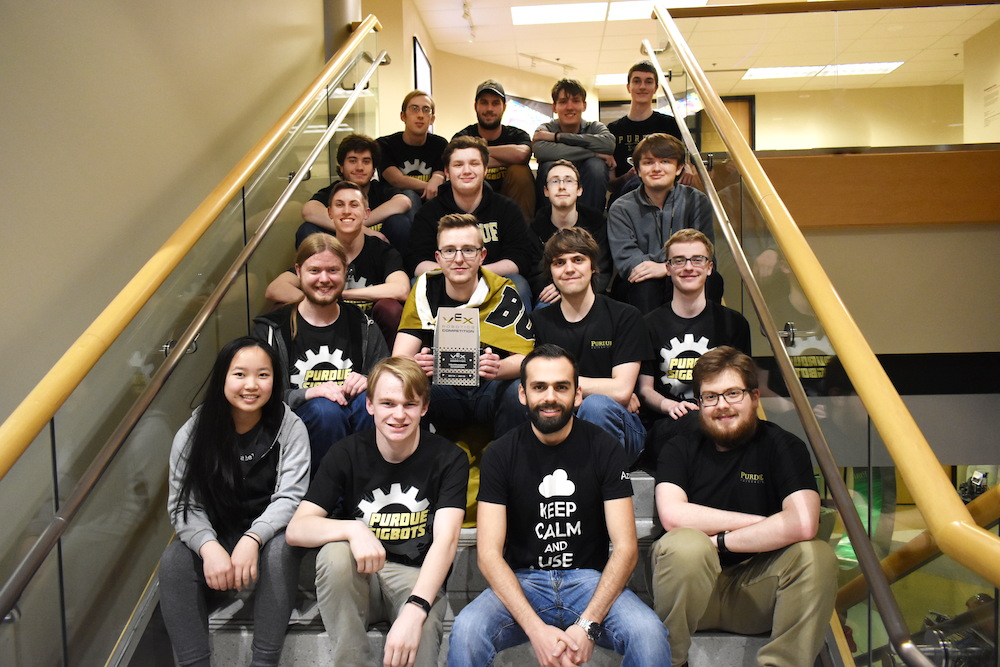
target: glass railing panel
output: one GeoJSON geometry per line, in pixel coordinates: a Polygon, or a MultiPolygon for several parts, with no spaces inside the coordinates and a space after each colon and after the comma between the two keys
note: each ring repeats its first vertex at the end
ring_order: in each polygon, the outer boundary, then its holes
{"type": "MultiPolygon", "coordinates": [[[[7,667],[63,667],[63,651],[59,581],[58,550],[53,550],[19,600],[15,620],[0,624],[0,663],[7,667]]],[[[12,506],[4,505],[5,509],[12,506]]]]}
{"type": "MultiPolygon", "coordinates": [[[[136,427],[63,538],[65,598],[71,665],[93,665],[106,659],[133,609],[173,532],[166,512],[167,492],[166,464],[174,434],[190,416],[192,408],[201,398],[199,391],[208,375],[218,350],[228,341],[245,332],[244,325],[246,297],[244,283],[241,279],[232,289],[219,309],[202,328],[197,351],[185,356],[136,427]]],[[[137,380],[133,394],[137,395],[142,383],[137,380]]]]}
{"type": "MultiPolygon", "coordinates": [[[[294,241],[296,230],[302,222],[301,208],[318,191],[337,179],[336,151],[341,139],[352,133],[359,133],[377,137],[377,71],[337,129],[335,134],[310,171],[309,179],[302,181],[277,219],[258,250],[248,263],[248,268],[251,317],[268,308],[263,292],[270,281],[294,264],[294,241]]],[[[290,181],[290,175],[296,172],[347,102],[348,97],[363,78],[378,54],[376,33],[371,33],[364,40],[362,52],[369,57],[362,57],[320,95],[320,102],[303,122],[301,131],[292,130],[277,159],[266,165],[250,179],[260,185],[246,194],[248,236],[255,232],[290,181]]]]}
{"type": "MultiPolygon", "coordinates": [[[[155,409],[140,422],[63,537],[65,610],[72,665],[100,664],[108,657],[171,533],[165,510],[166,465],[172,436],[190,413],[191,402],[222,343],[246,333],[246,281],[238,280],[197,339],[198,351],[178,367],[166,387],[186,397],[175,400],[170,410],[155,409]]],[[[74,488],[83,473],[165,358],[162,347],[167,341],[178,339],[244,246],[241,203],[231,204],[139,313],[54,417],[60,489],[64,497],[74,488]]]]}
{"type": "MultiPolygon", "coordinates": [[[[5,545],[0,560],[0,576],[5,581],[55,513],[53,459],[50,428],[46,427],[11,469],[0,486],[0,505],[3,509],[3,519],[0,523],[0,544],[5,545]]],[[[13,614],[0,624],[0,664],[15,667],[58,665],[62,657],[62,634],[59,598],[57,561],[54,552],[19,601],[13,614]]]]}
{"type": "MultiPolygon", "coordinates": [[[[33,665],[61,664],[63,635],[60,624],[64,613],[67,620],[66,638],[71,665],[104,664],[172,533],[166,511],[166,469],[172,436],[188,417],[219,348],[233,338],[247,333],[250,316],[258,312],[265,284],[253,270],[240,275],[202,329],[194,351],[184,356],[167,383],[125,443],[63,537],[64,566],[60,573],[53,555],[20,602],[21,619],[0,629],[0,664],[33,665]]],[[[288,172],[294,172],[347,98],[341,86],[352,87],[372,62],[363,58],[318,101],[314,110],[264,162],[270,166],[250,178],[242,194],[233,199],[107,351],[54,417],[55,456],[47,427],[0,483],[0,499],[6,511],[0,534],[7,546],[0,558],[0,574],[6,579],[53,515],[53,480],[58,480],[60,499],[66,498],[165,358],[163,345],[180,338],[288,182],[288,172]]],[[[343,122],[344,133],[355,130],[375,135],[375,85],[364,100],[343,122]]],[[[256,256],[266,258],[265,265],[285,266],[288,259],[262,248],[256,256]]],[[[326,156],[316,169],[320,181],[330,182],[326,156]]],[[[293,231],[300,217],[300,207],[292,207],[287,225],[293,231]]],[[[376,56],[374,35],[365,40],[371,56],[376,56]]],[[[303,202],[313,193],[304,189],[303,202]]]]}

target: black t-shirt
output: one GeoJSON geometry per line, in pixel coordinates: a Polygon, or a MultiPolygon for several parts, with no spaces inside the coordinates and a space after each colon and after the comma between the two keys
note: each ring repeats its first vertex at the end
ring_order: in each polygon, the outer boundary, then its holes
{"type": "Polygon", "coordinates": [[[547,343],[555,344],[572,353],[578,361],[581,376],[593,378],[610,378],[614,367],[625,363],[646,361],[652,358],[652,352],[640,312],[635,307],[598,294],[591,309],[580,322],[569,322],[565,319],[559,302],[547,307],[534,310],[531,314],[536,346],[547,343]]]}
{"type": "Polygon", "coordinates": [[[676,120],[672,117],[654,111],[650,117],[642,121],[631,121],[627,115],[608,124],[608,129],[616,136],[616,146],[613,154],[616,162],[615,176],[620,176],[631,169],[626,159],[632,156],[635,148],[647,135],[655,133],[666,133],[684,141],[676,120]]]}
{"type": "Polygon", "coordinates": [[[721,345],[729,345],[750,356],[751,352],[749,323],[741,314],[709,300],[705,309],[698,315],[691,319],[679,317],[668,303],[654,310],[644,317],[653,349],[652,360],[642,365],[641,374],[653,377],[655,391],[674,400],[692,400],[694,396],[691,382],[694,365],[703,354],[721,345]]]}
{"type": "MultiPolygon", "coordinates": [[[[399,189],[386,182],[374,179],[369,182],[369,189],[367,195],[369,209],[373,210],[390,200],[394,196],[404,193],[399,189]]],[[[328,208],[329,206],[333,188],[341,181],[339,180],[326,187],[318,191],[311,199],[311,201],[318,201],[328,208]]]]}
{"type": "MultiPolygon", "coordinates": [[[[488,146],[522,145],[531,146],[531,136],[521,128],[502,124],[500,134],[496,140],[487,140],[488,146]]],[[[506,173],[506,165],[488,168],[485,180],[498,192],[506,173]]],[[[456,133],[453,138],[460,136],[468,136],[481,137],[478,124],[472,124],[456,133]]]]}
{"type": "MultiPolygon", "coordinates": [[[[668,441],[660,452],[656,470],[656,483],[667,482],[679,486],[687,494],[688,502],[717,509],[769,517],[781,511],[783,499],[800,490],[818,490],[812,464],[805,442],[771,422],[760,421],[756,433],[745,445],[730,451],[719,452],[712,441],[700,431],[681,434],[668,441]]],[[[751,554],[722,554],[722,565],[733,564],[749,558],[751,554]]]]}
{"type": "Polygon", "coordinates": [[[433,524],[436,511],[444,506],[465,509],[469,469],[468,458],[458,446],[432,433],[422,430],[416,451],[404,461],[395,464],[385,461],[377,447],[375,429],[370,429],[349,436],[334,444],[324,457],[304,499],[325,509],[330,517],[340,519],[361,518],[385,547],[389,561],[420,567],[433,540],[433,524]]]}
{"type": "Polygon", "coordinates": [[[448,142],[444,138],[434,134],[428,133],[424,144],[420,146],[412,146],[403,141],[403,131],[391,135],[379,137],[377,141],[381,150],[381,161],[379,167],[380,174],[384,173],[385,169],[389,167],[398,167],[403,175],[410,176],[426,182],[435,171],[444,171],[444,165],[442,159],[443,152],[448,142]]]}
{"type": "MultiPolygon", "coordinates": [[[[596,267],[599,271],[593,282],[595,293],[605,292],[613,271],[612,261],[607,231],[607,222],[603,212],[581,204],[577,201],[578,218],[575,226],[586,230],[591,233],[599,247],[599,253],[596,267]]],[[[539,209],[530,224],[530,228],[537,238],[538,244],[536,251],[539,262],[530,279],[533,294],[537,297],[541,290],[551,282],[542,263],[544,259],[544,245],[558,230],[551,220],[552,206],[548,204],[539,209]]]]}
{"type": "MultiPolygon", "coordinates": [[[[345,289],[355,289],[384,283],[389,275],[397,271],[404,271],[402,258],[399,252],[389,244],[376,237],[365,235],[362,250],[349,266],[346,278],[345,289]]],[[[347,301],[367,312],[375,305],[372,301],[347,301]]]]}
{"type": "MultiPolygon", "coordinates": [[[[290,389],[309,388],[332,380],[342,385],[347,375],[352,371],[363,373],[361,366],[362,354],[361,331],[352,332],[348,318],[343,311],[334,324],[323,327],[316,327],[310,324],[301,316],[297,316],[297,334],[288,347],[291,360],[290,381],[290,389]]],[[[344,303],[341,309],[353,307],[344,303]]]]}
{"type": "Polygon", "coordinates": [[[597,426],[575,418],[570,434],[561,444],[552,446],[542,444],[535,435],[530,424],[524,424],[506,434],[486,449],[481,467],[479,501],[506,506],[507,519],[505,561],[514,569],[590,569],[602,571],[608,559],[609,538],[604,511],[604,501],[632,497],[626,457],[620,443],[597,426]]]}

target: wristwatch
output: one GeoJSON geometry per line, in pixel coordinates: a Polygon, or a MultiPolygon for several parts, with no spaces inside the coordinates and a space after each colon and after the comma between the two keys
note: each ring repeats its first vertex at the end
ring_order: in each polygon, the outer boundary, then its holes
{"type": "Polygon", "coordinates": [[[598,623],[589,620],[581,616],[573,624],[581,627],[586,632],[588,639],[595,642],[605,635],[605,628],[598,623]]]}
{"type": "Polygon", "coordinates": [[[721,554],[730,553],[729,549],[725,546],[725,537],[730,531],[727,530],[717,534],[717,551],[721,554]]]}

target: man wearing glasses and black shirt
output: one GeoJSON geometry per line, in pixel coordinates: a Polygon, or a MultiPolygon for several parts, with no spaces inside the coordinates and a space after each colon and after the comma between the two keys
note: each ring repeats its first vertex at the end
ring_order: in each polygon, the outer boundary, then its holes
{"type": "Polygon", "coordinates": [[[432,349],[439,307],[474,308],[478,310],[480,339],[479,384],[473,387],[432,384],[427,418],[438,426],[443,422],[458,425],[473,423],[493,423],[495,438],[528,419],[518,397],[517,384],[522,358],[533,349],[533,337],[529,320],[516,289],[510,281],[483,267],[489,251],[483,247],[481,225],[473,214],[446,214],[438,223],[437,248],[434,254],[437,266],[419,275],[405,304],[393,350],[393,356],[407,356],[415,359],[428,376],[433,376],[434,360],[432,349]]]}
{"type": "Polygon", "coordinates": [[[435,120],[435,105],[433,99],[423,91],[415,90],[405,95],[401,108],[400,118],[404,123],[404,131],[377,138],[381,153],[379,168],[379,177],[402,191],[410,198],[413,205],[410,210],[412,216],[422,203],[435,197],[439,186],[444,183],[445,177],[441,156],[448,140],[429,131],[435,120]]]}
{"type": "Polygon", "coordinates": [[[697,400],[692,387],[692,371],[699,357],[710,350],[723,345],[734,347],[747,355],[751,354],[750,326],[742,314],[706,299],[705,286],[714,269],[714,245],[703,233],[692,229],[684,229],[673,234],[665,245],[667,272],[673,287],[672,301],[646,314],[645,321],[654,352],[653,360],[643,363],[638,380],[637,393],[645,409],[644,416],[649,432],[649,447],[654,463],[664,441],[681,432],[698,429],[697,400]]]}
{"type": "Polygon", "coordinates": [[[668,629],[673,666],[686,665],[693,631],[714,629],[744,634],[770,634],[770,641],[759,650],[756,664],[780,667],[812,665],[822,645],[834,606],[838,564],[832,548],[817,537],[820,501],[809,452],[801,439],[758,417],[757,369],[749,356],[725,345],[703,355],[694,367],[693,384],[700,408],[701,430],[680,435],[667,442],[659,457],[656,473],[655,499],[660,522],[668,532],[654,544],[652,552],[654,609],[668,629]]]}

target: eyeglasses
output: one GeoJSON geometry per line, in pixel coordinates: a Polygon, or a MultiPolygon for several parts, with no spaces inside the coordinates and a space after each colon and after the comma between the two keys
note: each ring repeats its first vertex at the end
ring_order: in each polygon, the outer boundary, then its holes
{"type": "Polygon", "coordinates": [[[421,112],[421,111],[426,115],[430,115],[434,113],[433,107],[428,106],[421,106],[414,104],[410,104],[412,105],[408,105],[407,110],[414,113],[421,112]]]}
{"type": "Polygon", "coordinates": [[[465,259],[470,260],[475,258],[482,249],[482,247],[464,247],[460,249],[448,247],[450,248],[438,249],[438,251],[444,259],[451,260],[455,258],[456,253],[460,252],[465,259]]]}
{"type": "Polygon", "coordinates": [[[551,187],[557,187],[561,185],[571,186],[577,184],[577,180],[571,177],[557,178],[555,177],[547,180],[547,185],[551,187]]]}
{"type": "Polygon", "coordinates": [[[752,389],[737,389],[733,388],[726,391],[721,394],[713,393],[703,393],[699,398],[700,406],[707,407],[716,406],[719,402],[720,397],[724,398],[727,404],[731,405],[738,404],[742,402],[746,393],[752,391],[752,389]]]}
{"type": "Polygon", "coordinates": [[[675,268],[683,268],[687,262],[691,263],[693,267],[700,268],[705,267],[710,261],[708,257],[701,255],[697,255],[689,258],[683,257],[675,257],[667,259],[668,264],[675,268]]]}

